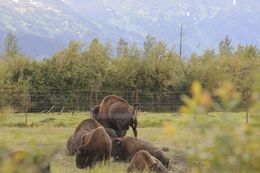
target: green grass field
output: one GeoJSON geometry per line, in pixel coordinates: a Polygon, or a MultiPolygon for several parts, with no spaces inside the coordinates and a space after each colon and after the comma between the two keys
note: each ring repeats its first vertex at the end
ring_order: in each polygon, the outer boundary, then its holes
{"type": "MultiPolygon", "coordinates": [[[[35,152],[48,153],[52,153],[51,168],[52,172],[59,173],[85,172],[102,173],[122,173],[126,171],[127,165],[126,163],[116,163],[112,162],[108,165],[102,166],[97,166],[91,170],[80,170],[75,167],[75,158],[71,156],[66,156],[65,152],[67,138],[73,133],[75,127],[84,119],[89,117],[89,113],[81,113],[70,114],[70,113],[56,114],[58,113],[40,114],[28,114],[28,127],[24,126],[25,119],[24,114],[15,114],[13,113],[6,116],[4,120],[0,122],[1,129],[0,130],[0,139],[1,145],[6,146],[12,150],[25,150],[35,152]],[[39,122],[47,118],[55,118],[55,120],[44,122],[39,122]]],[[[242,127],[245,122],[244,115],[246,113],[231,113],[227,116],[223,113],[211,113],[207,115],[201,115],[196,121],[203,121],[202,126],[206,126],[206,128],[194,128],[193,125],[194,117],[182,115],[177,113],[153,113],[143,112],[138,114],[138,137],[149,141],[159,147],[168,147],[170,150],[165,154],[170,157],[171,162],[169,170],[176,173],[189,172],[193,166],[185,157],[194,151],[199,146],[203,147],[213,140],[214,133],[220,130],[218,127],[223,123],[232,124],[232,126],[242,127]]],[[[132,130],[128,130],[128,135],[133,136],[132,130]]]]}

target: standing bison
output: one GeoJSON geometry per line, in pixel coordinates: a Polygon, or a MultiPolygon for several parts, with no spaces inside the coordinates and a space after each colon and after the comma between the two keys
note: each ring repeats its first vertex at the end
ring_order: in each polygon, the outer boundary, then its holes
{"type": "Polygon", "coordinates": [[[98,121],[100,123],[106,128],[111,128],[115,130],[117,135],[117,136],[121,137],[125,136],[127,131],[129,128],[129,126],[132,127],[135,137],[137,137],[137,116],[136,111],[133,107],[129,105],[127,101],[120,97],[114,95],[110,95],[105,97],[102,101],[100,105],[95,106],[91,111],[92,117],[98,121]]]}

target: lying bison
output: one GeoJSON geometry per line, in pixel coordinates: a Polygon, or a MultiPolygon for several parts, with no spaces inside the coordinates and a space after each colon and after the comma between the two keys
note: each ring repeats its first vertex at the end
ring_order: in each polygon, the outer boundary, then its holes
{"type": "Polygon", "coordinates": [[[134,155],[128,167],[127,171],[128,173],[131,172],[136,171],[141,172],[146,170],[151,171],[158,173],[168,173],[168,171],[166,167],[157,159],[154,157],[150,155],[150,153],[144,150],[140,150],[134,155]]]}
{"type": "Polygon", "coordinates": [[[96,162],[100,162],[105,161],[105,162],[110,159],[112,146],[111,140],[109,136],[103,127],[100,126],[89,133],[84,134],[81,139],[82,141],[76,153],[76,166],[81,169],[84,168],[88,167],[92,167],[96,162]]]}
{"type": "Polygon", "coordinates": [[[125,136],[127,131],[129,128],[129,126],[132,127],[135,137],[137,137],[137,118],[136,111],[133,107],[129,105],[127,101],[120,97],[113,95],[108,95],[110,96],[106,96],[102,101],[101,104],[96,106],[92,109],[91,110],[92,117],[102,124],[105,128],[110,128],[114,129],[119,137],[125,136]]]}
{"type": "Polygon", "coordinates": [[[149,153],[160,161],[166,167],[168,167],[169,162],[169,158],[166,157],[162,150],[154,146],[150,143],[146,141],[132,137],[124,137],[120,138],[114,138],[112,141],[112,155],[116,161],[130,161],[135,154],[139,151],[141,150],[145,150],[149,152],[149,153]]]}

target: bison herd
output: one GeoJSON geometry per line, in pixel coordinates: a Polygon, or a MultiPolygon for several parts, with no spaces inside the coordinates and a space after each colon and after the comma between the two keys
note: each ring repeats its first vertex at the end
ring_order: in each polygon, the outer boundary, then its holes
{"type": "Polygon", "coordinates": [[[74,132],[67,141],[67,151],[68,155],[76,155],[76,166],[81,169],[86,168],[90,168],[99,162],[109,162],[111,157],[112,157],[114,161],[125,162],[130,162],[128,167],[127,172],[148,170],[157,172],[158,173],[168,173],[167,167],[170,161],[161,149],[144,140],[137,138],[137,112],[135,108],[129,105],[127,101],[117,96],[111,95],[104,98],[100,104],[91,109],[92,118],[83,120],[76,128],[74,132]],[[135,137],[125,136],[130,126],[134,133],[135,137]]]}

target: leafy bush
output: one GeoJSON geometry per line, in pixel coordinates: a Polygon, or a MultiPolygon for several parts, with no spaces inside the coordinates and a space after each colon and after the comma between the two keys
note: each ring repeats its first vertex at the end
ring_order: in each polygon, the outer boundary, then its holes
{"type": "MultiPolygon", "coordinates": [[[[259,118],[260,114],[255,110],[260,101],[259,97],[259,91],[255,90],[254,96],[255,98],[255,102],[252,107],[254,111],[254,117],[250,119],[250,123],[246,125],[246,121],[239,124],[235,124],[229,121],[229,116],[231,116],[229,112],[236,108],[240,101],[239,91],[238,93],[231,83],[225,83],[212,94],[218,97],[220,102],[216,103],[212,102],[211,95],[207,90],[203,90],[199,82],[195,82],[192,86],[192,97],[190,98],[186,96],[183,98],[186,105],[181,108],[181,111],[192,117],[192,126],[194,130],[199,129],[200,141],[194,141],[194,148],[186,154],[191,165],[190,172],[245,172],[256,173],[260,171],[260,167],[259,163],[260,157],[260,149],[259,126],[255,126],[255,124],[259,124],[259,118]],[[216,106],[219,110],[224,111],[224,121],[220,124],[212,124],[210,127],[207,122],[200,117],[209,110],[212,106],[216,106]],[[210,136],[206,135],[205,131],[211,131],[212,135],[210,136]]],[[[259,79],[254,87],[259,88],[259,79]]]]}

